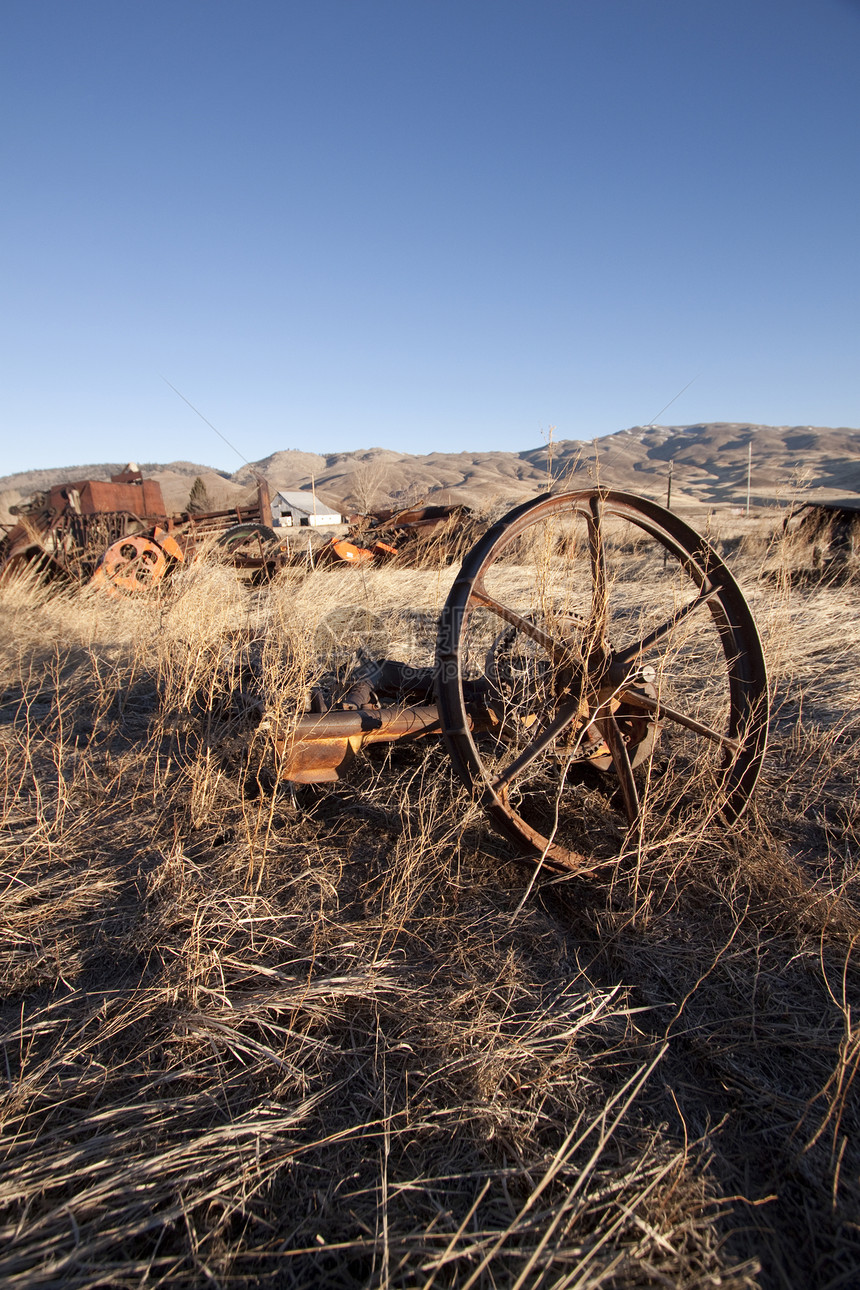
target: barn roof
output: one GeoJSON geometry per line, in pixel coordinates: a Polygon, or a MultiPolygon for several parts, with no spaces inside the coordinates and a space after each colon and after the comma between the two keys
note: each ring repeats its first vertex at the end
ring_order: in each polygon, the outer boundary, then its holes
{"type": "Polygon", "coordinates": [[[325,515],[340,514],[339,507],[330,504],[320,497],[319,493],[314,494],[309,490],[294,490],[292,491],[279,491],[273,499],[274,503],[280,500],[290,507],[314,515],[325,515]]]}

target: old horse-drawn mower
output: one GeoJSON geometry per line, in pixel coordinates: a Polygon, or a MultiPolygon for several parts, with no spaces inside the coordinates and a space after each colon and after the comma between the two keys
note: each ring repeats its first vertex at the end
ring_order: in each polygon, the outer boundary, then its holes
{"type": "Polygon", "coordinates": [[[732,575],[707,542],[670,512],[636,496],[597,488],[537,499],[512,511],[492,527],[467,554],[439,619],[435,668],[415,668],[390,660],[365,660],[345,688],[316,691],[311,707],[275,732],[279,777],[300,784],[338,779],[362,747],[441,733],[458,777],[483,805],[494,826],[533,860],[559,871],[588,869],[634,844],[638,847],[712,819],[731,825],[744,810],[759,773],[767,735],[768,699],[764,658],[752,615],[732,575]]]}

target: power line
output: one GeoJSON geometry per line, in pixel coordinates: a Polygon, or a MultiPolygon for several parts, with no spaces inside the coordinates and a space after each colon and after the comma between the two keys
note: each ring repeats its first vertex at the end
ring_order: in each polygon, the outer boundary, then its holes
{"type": "Polygon", "coordinates": [[[225,435],[212,424],[168,379],[162,376],[162,378],[165,382],[222,440],[239,458],[243,463],[250,466],[250,464],[233,444],[227,439],[225,435]]]}
{"type": "Polygon", "coordinates": [[[701,372],[695,376],[646,424],[649,426],[653,426],[661,415],[688,389],[701,374],[701,372]]]}

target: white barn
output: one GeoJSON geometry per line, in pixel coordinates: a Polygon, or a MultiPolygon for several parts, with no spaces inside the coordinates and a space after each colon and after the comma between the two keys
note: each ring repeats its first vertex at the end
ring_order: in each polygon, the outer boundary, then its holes
{"type": "Polygon", "coordinates": [[[271,502],[273,526],[321,526],[340,525],[343,516],[311,490],[302,489],[295,491],[279,491],[271,502]]]}

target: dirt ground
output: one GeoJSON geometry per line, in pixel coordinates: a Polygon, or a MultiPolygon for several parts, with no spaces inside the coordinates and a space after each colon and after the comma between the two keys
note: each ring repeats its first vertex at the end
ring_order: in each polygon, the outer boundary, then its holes
{"type": "Polygon", "coordinates": [[[591,877],[532,873],[456,784],[440,741],[369,750],[339,782],[297,788],[272,780],[271,728],[304,704],[322,652],[349,648],[356,627],[417,667],[432,662],[435,626],[455,569],[327,570],[249,590],[226,567],[200,565],[182,574],[156,600],[117,602],[14,584],[3,588],[1,745],[5,766],[2,824],[2,1141],[0,1278],[6,1286],[563,1287],[852,1287],[860,1264],[858,941],[860,934],[860,583],[852,570],[811,570],[764,516],[740,532],[724,519],[711,531],[749,599],[764,643],[773,699],[769,750],[751,808],[736,825],[679,830],[631,862],[600,866],[591,877]]]}

